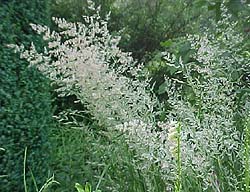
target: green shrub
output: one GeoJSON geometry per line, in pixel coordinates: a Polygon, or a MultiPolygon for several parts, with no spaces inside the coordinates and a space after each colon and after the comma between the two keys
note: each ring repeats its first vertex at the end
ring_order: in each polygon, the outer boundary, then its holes
{"type": "Polygon", "coordinates": [[[29,190],[32,191],[31,170],[36,177],[38,186],[46,180],[48,168],[48,154],[49,152],[48,133],[52,125],[52,111],[49,80],[34,68],[28,68],[27,62],[22,59],[5,45],[12,43],[28,45],[31,40],[39,47],[43,44],[41,38],[34,34],[29,26],[29,23],[49,24],[47,1],[40,1],[36,0],[32,1],[27,0],[21,2],[14,0],[1,2],[0,13],[0,18],[1,22],[0,27],[0,86],[0,146],[6,150],[0,152],[0,175],[5,175],[0,181],[0,187],[1,191],[24,191],[23,180],[23,156],[25,147],[27,147],[29,152],[27,159],[27,182],[29,190]]]}

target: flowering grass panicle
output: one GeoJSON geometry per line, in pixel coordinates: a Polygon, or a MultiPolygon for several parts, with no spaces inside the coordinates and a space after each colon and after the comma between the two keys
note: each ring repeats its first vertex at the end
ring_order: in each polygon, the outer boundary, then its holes
{"type": "MultiPolygon", "coordinates": [[[[85,105],[87,110],[100,127],[105,127],[110,133],[120,131],[124,134],[128,144],[138,158],[139,169],[144,173],[146,178],[150,181],[150,174],[152,167],[158,164],[164,165],[164,177],[173,182],[174,178],[171,172],[171,157],[167,138],[168,130],[164,129],[161,131],[156,130],[157,123],[155,119],[159,105],[158,101],[152,92],[152,88],[149,85],[149,80],[142,70],[141,65],[135,63],[129,53],[122,52],[118,47],[119,37],[114,37],[109,34],[107,27],[107,20],[100,19],[99,12],[98,7],[95,15],[84,17],[84,23],[73,23],[67,22],[63,19],[53,18],[53,20],[58,27],[57,31],[51,31],[47,26],[36,25],[32,24],[32,28],[38,33],[43,35],[44,40],[48,42],[48,46],[41,53],[37,51],[33,43],[28,51],[21,46],[15,48],[21,53],[21,57],[29,61],[31,66],[35,66],[43,73],[51,79],[53,84],[58,85],[56,91],[62,96],[74,95],[78,99],[74,102],[80,102],[85,105]],[[139,80],[143,77],[143,81],[139,80]]],[[[148,181],[147,184],[149,189],[151,187],[148,181]]]]}
{"type": "Polygon", "coordinates": [[[194,186],[200,186],[199,191],[239,191],[241,187],[240,172],[244,172],[242,167],[236,161],[243,162],[243,154],[241,136],[235,125],[235,102],[236,98],[234,72],[238,67],[245,70],[247,66],[240,51],[237,47],[241,36],[232,36],[232,31],[220,33],[219,37],[213,35],[197,36],[187,36],[192,48],[195,52],[192,56],[195,62],[183,63],[180,58],[166,54],[166,63],[170,65],[177,62],[186,82],[166,79],[166,89],[169,98],[168,102],[171,107],[164,122],[159,122],[156,117],[163,110],[160,104],[149,85],[150,80],[140,65],[135,62],[129,53],[124,53],[118,48],[119,38],[111,36],[108,30],[107,21],[100,18],[99,10],[90,2],[90,8],[97,12],[93,15],[85,17],[83,23],[71,23],[59,18],[52,18],[58,27],[57,31],[51,31],[48,27],[39,25],[32,25],[33,29],[42,35],[48,44],[42,53],[38,52],[33,44],[29,50],[25,50],[22,46],[16,47],[21,53],[21,57],[26,59],[52,80],[58,87],[56,91],[62,96],[74,95],[78,99],[74,102],[81,102],[98,126],[103,127],[110,133],[120,132],[125,138],[130,149],[135,152],[138,168],[145,177],[149,190],[154,191],[149,181],[155,165],[160,171],[160,177],[165,181],[168,191],[190,191],[190,181],[195,182],[194,186]],[[188,86],[190,93],[182,94],[188,86]],[[176,83],[181,83],[180,88],[176,88],[176,83]],[[232,39],[233,45],[227,39],[232,39]]]}

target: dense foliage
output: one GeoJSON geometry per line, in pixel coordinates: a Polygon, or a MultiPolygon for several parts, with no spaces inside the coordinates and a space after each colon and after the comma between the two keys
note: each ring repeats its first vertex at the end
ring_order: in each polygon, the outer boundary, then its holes
{"type": "Polygon", "coordinates": [[[31,175],[31,171],[36,177],[38,187],[46,180],[48,173],[48,164],[49,152],[48,133],[52,125],[52,110],[50,92],[49,80],[34,68],[28,68],[27,62],[19,57],[15,52],[6,46],[13,43],[18,44],[22,43],[28,45],[31,40],[40,48],[44,45],[41,40],[32,30],[29,26],[29,23],[49,24],[48,10],[47,1],[23,1],[21,2],[13,0],[8,1],[1,1],[0,10],[0,103],[0,147],[3,148],[0,152],[0,191],[24,191],[23,178],[23,166],[24,150],[26,146],[28,150],[27,165],[27,180],[30,190],[34,190],[31,175]]]}
{"type": "MultiPolygon", "coordinates": [[[[59,184],[50,186],[53,182],[54,176],[44,186],[59,192],[76,190],[80,192],[102,191],[137,192],[154,191],[158,192],[167,191],[181,192],[206,191],[235,191],[250,192],[250,178],[250,68],[249,13],[250,3],[246,1],[237,1],[178,0],[158,1],[140,0],[136,1],[110,0],[101,1],[97,0],[57,0],[50,4],[53,23],[51,27],[34,22],[31,26],[35,32],[43,37],[44,50],[32,34],[32,39],[22,39],[22,43],[14,41],[8,41],[21,58],[29,62],[29,67],[24,70],[33,71],[39,79],[36,83],[38,90],[48,91],[49,87],[53,87],[54,103],[57,109],[53,116],[59,123],[49,132],[38,134],[45,138],[40,144],[46,147],[50,143],[50,155],[45,159],[59,184]],[[31,43],[29,48],[25,45],[31,43]]],[[[43,107],[47,117],[52,117],[48,92],[44,93],[47,108],[43,107]]],[[[1,123],[6,123],[11,114],[9,109],[1,123]]],[[[32,99],[37,106],[43,102],[40,96],[38,100],[32,99]]],[[[43,174],[43,170],[36,169],[34,176],[43,174]]],[[[12,77],[6,75],[6,82],[11,82],[12,77]]],[[[28,79],[19,80],[16,82],[28,83],[28,79]]],[[[45,178],[38,177],[38,183],[43,182],[45,178]]],[[[39,112],[38,108],[32,105],[31,109],[39,112]]],[[[10,101],[16,103],[15,97],[10,97],[10,101]]],[[[5,186],[11,185],[12,181],[6,181],[5,186]]],[[[28,161],[33,160],[32,156],[25,157],[28,161]]],[[[33,143],[33,148],[27,151],[37,151],[33,143]]],[[[33,120],[41,125],[39,119],[33,120]]],[[[14,120],[12,126],[19,124],[14,120]]],[[[23,185],[30,187],[30,182],[23,185]]],[[[46,119],[41,113],[39,117],[46,119]]],[[[20,94],[21,99],[27,98],[20,94]]],[[[4,72],[13,69],[9,67],[4,72]]],[[[15,73],[13,77],[20,77],[15,73]]],[[[9,133],[15,133],[12,129],[9,133]]]]}

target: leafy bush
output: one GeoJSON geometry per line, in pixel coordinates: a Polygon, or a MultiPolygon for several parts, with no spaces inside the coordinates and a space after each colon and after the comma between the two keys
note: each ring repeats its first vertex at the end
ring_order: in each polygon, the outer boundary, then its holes
{"type": "Polygon", "coordinates": [[[47,1],[22,1],[22,3],[14,0],[9,1],[1,1],[0,14],[0,18],[1,22],[0,27],[0,77],[0,120],[0,146],[6,150],[0,152],[0,175],[4,175],[0,180],[0,187],[1,191],[24,191],[23,180],[23,152],[26,146],[29,151],[27,165],[27,183],[31,191],[34,189],[32,184],[31,173],[32,171],[36,177],[38,185],[42,184],[44,180],[46,180],[48,168],[48,155],[49,151],[48,132],[52,125],[52,112],[49,80],[34,68],[27,68],[27,62],[19,58],[19,54],[16,54],[10,49],[6,45],[11,43],[15,43],[19,44],[21,42],[27,45],[29,41],[33,41],[38,47],[43,45],[41,38],[34,34],[29,26],[30,21],[42,24],[49,24],[47,6],[47,1]]]}
{"type": "Polygon", "coordinates": [[[147,62],[152,57],[152,53],[160,49],[161,49],[160,44],[164,39],[170,39],[182,36],[187,33],[191,33],[198,30],[199,26],[203,17],[208,17],[209,13],[205,7],[198,5],[196,1],[182,0],[148,0],[134,1],[131,0],[127,1],[117,1],[117,14],[120,19],[115,27],[123,31],[122,34],[122,39],[120,43],[120,47],[127,51],[131,51],[136,59],[147,62]]]}

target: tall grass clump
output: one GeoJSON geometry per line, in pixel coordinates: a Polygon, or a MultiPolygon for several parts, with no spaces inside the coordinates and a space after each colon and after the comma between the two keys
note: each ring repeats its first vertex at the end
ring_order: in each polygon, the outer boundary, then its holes
{"type": "MultiPolygon", "coordinates": [[[[170,65],[174,63],[183,75],[185,81],[180,81],[166,77],[165,88],[168,94],[168,109],[164,109],[163,105],[157,100],[150,86],[148,75],[140,64],[134,62],[130,54],[122,52],[118,47],[119,37],[111,36],[107,28],[108,19],[100,19],[99,10],[90,0],[89,8],[96,13],[91,16],[84,17],[83,23],[75,23],[67,22],[63,19],[52,18],[58,27],[57,31],[52,31],[46,26],[32,24],[33,29],[43,36],[48,45],[43,52],[38,52],[33,44],[28,51],[21,46],[15,48],[21,53],[21,57],[29,61],[31,66],[35,66],[44,74],[51,79],[59,96],[74,96],[74,102],[82,104],[82,109],[75,111],[64,111],[57,116],[58,120],[69,130],[69,134],[74,131],[77,137],[83,134],[83,142],[68,149],[74,139],[65,145],[65,140],[62,141],[63,150],[73,149],[68,162],[72,164],[76,163],[75,154],[90,150],[83,159],[81,170],[84,170],[84,164],[96,171],[95,176],[99,173],[99,179],[93,179],[93,183],[98,183],[97,188],[103,191],[225,191],[242,191],[246,183],[248,183],[247,170],[244,166],[247,155],[242,147],[245,142],[241,139],[245,134],[235,123],[236,113],[240,113],[244,116],[242,110],[236,107],[238,85],[241,81],[241,76],[236,75],[247,69],[248,65],[238,46],[243,41],[239,34],[235,36],[233,28],[227,20],[222,20],[218,27],[218,31],[202,36],[195,35],[187,37],[193,51],[193,62],[183,63],[182,59],[166,53],[166,64],[170,65]],[[158,117],[165,113],[165,119],[160,121],[158,117]],[[84,118],[89,117],[87,121],[80,121],[79,116],[84,118]]],[[[56,158],[64,158],[59,154],[56,158]]],[[[78,175],[84,176],[84,171],[78,175]]]]}
{"type": "MultiPolygon", "coordinates": [[[[99,12],[99,8],[96,9],[94,5],[90,2],[90,9],[95,10],[96,14],[88,17],[84,17],[83,23],[73,23],[67,22],[63,19],[53,18],[54,22],[58,27],[58,31],[51,31],[48,27],[39,25],[32,25],[33,29],[43,36],[45,41],[48,41],[48,45],[42,53],[38,52],[32,43],[30,50],[26,50],[21,46],[16,49],[21,52],[21,57],[29,61],[31,66],[35,66],[43,73],[52,80],[53,84],[58,87],[56,90],[60,97],[71,96],[76,96],[75,102],[81,103],[84,107],[82,110],[85,114],[89,114],[91,122],[95,122],[93,127],[103,134],[109,137],[109,140],[114,146],[117,142],[121,148],[125,148],[126,156],[122,159],[128,159],[126,167],[132,175],[138,177],[126,185],[124,189],[118,186],[112,186],[124,191],[128,186],[131,191],[139,191],[152,190],[161,191],[165,186],[161,184],[160,168],[156,164],[161,164],[166,155],[167,151],[164,146],[164,135],[159,134],[156,129],[155,110],[159,105],[149,86],[147,78],[141,69],[141,65],[136,65],[129,53],[123,53],[118,47],[119,37],[112,37],[109,33],[107,27],[107,20],[100,19],[99,12]],[[126,144],[121,144],[119,140],[125,141],[126,144]]],[[[58,119],[69,127],[70,127],[75,116],[72,111],[69,113],[65,111],[59,115],[58,119]],[[70,120],[66,120],[70,116],[70,120]]],[[[76,122],[78,127],[86,132],[87,130],[83,124],[76,122]]],[[[106,145],[104,150],[112,151],[106,145]]],[[[101,149],[101,145],[99,142],[99,152],[101,149]]],[[[119,183],[124,186],[124,181],[119,183]]],[[[124,172],[124,166],[120,171],[124,172]]],[[[162,132],[167,133],[167,129],[162,132]]],[[[93,137],[93,140],[99,137],[93,137]]],[[[109,166],[115,166],[115,163],[109,166]]]]}
{"type": "Polygon", "coordinates": [[[245,191],[244,173],[248,172],[244,160],[247,156],[248,152],[244,154],[244,139],[247,135],[242,128],[245,123],[239,124],[238,117],[245,119],[249,110],[249,106],[245,105],[248,99],[239,98],[239,93],[245,94],[245,98],[249,98],[249,94],[242,91],[245,89],[242,78],[243,74],[249,69],[249,58],[244,56],[244,41],[242,35],[235,30],[236,23],[230,23],[230,16],[222,5],[223,19],[214,27],[215,31],[208,30],[205,35],[189,35],[187,38],[191,46],[193,53],[191,56],[192,62],[184,63],[170,54],[166,54],[165,58],[167,63],[172,65],[175,64],[178,70],[184,76],[182,81],[172,78],[167,78],[165,83],[167,92],[169,97],[168,102],[171,109],[168,117],[182,121],[181,145],[182,161],[182,191],[245,191]],[[243,103],[241,108],[238,104],[239,101],[243,103]]]}

